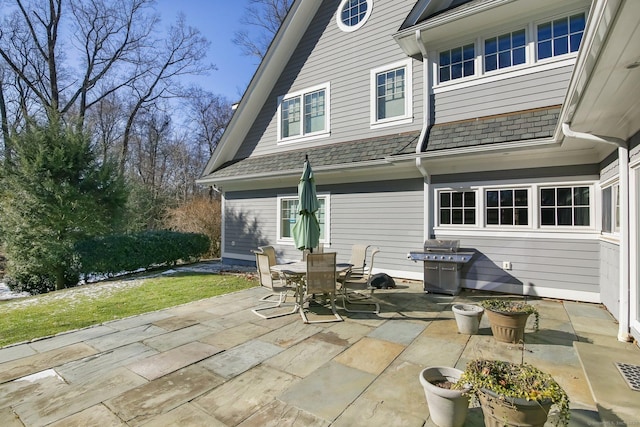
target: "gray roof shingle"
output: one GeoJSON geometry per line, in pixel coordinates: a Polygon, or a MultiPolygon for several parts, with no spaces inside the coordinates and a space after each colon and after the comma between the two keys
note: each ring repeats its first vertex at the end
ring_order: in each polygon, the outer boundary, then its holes
{"type": "Polygon", "coordinates": [[[447,149],[499,143],[552,137],[559,117],[560,106],[524,111],[504,115],[473,119],[460,122],[437,124],[432,127],[428,137],[427,152],[447,149]]]}
{"type": "MultiPolygon", "coordinates": [[[[258,175],[281,171],[285,172],[299,169],[307,154],[314,167],[352,164],[383,159],[390,156],[406,155],[416,153],[420,132],[415,131],[308,148],[285,151],[280,153],[236,159],[227,162],[207,177],[216,179],[258,175]]],[[[426,152],[448,149],[552,137],[559,117],[560,106],[551,107],[473,119],[465,121],[437,124],[430,129],[426,152]]]]}
{"type": "Polygon", "coordinates": [[[260,174],[281,171],[289,171],[299,169],[307,154],[313,166],[337,165],[370,161],[383,159],[390,156],[415,153],[419,138],[421,132],[408,132],[398,134],[346,142],[295,150],[285,151],[281,153],[250,157],[233,160],[224,164],[207,177],[222,178],[260,174]]]}

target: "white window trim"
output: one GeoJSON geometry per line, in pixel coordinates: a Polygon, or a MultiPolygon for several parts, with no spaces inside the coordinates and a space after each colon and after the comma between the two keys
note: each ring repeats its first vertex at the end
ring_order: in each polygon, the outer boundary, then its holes
{"type": "MultiPolygon", "coordinates": [[[[619,240],[620,232],[619,225],[617,228],[615,223],[616,213],[617,208],[615,204],[616,197],[620,190],[619,181],[619,177],[616,176],[615,178],[607,180],[601,184],[600,188],[601,204],[603,210],[604,206],[603,190],[607,188],[611,188],[611,216],[610,218],[612,222],[610,225],[611,227],[611,231],[604,231],[602,228],[601,232],[604,237],[608,239],[619,240]]],[[[600,218],[604,218],[604,212],[601,212],[600,218]]],[[[601,227],[601,224],[598,225],[601,227]]]]}
{"type": "Polygon", "coordinates": [[[353,26],[345,25],[342,21],[342,11],[344,7],[349,0],[342,0],[337,10],[336,15],[336,23],[339,29],[344,32],[352,32],[357,30],[363,26],[367,21],[372,13],[373,7],[373,0],[366,0],[367,4],[367,10],[364,17],[362,19],[358,24],[353,26]]]}
{"type": "MultiPolygon", "coordinates": [[[[508,229],[521,230],[532,229],[533,220],[532,205],[532,190],[530,186],[514,185],[506,185],[502,186],[487,186],[482,189],[482,210],[484,228],[491,229],[508,229]],[[526,190],[528,199],[527,212],[527,225],[502,224],[497,225],[493,224],[489,225],[486,221],[486,212],[487,208],[486,201],[486,191],[500,191],[502,190],[526,190]]],[[[513,206],[514,210],[518,206],[513,206]]]]}
{"type": "Polygon", "coordinates": [[[478,44],[480,47],[477,57],[480,56],[480,66],[479,73],[483,76],[491,76],[493,75],[526,68],[531,66],[534,61],[531,55],[531,46],[535,47],[535,43],[532,42],[530,25],[522,25],[520,26],[502,30],[493,34],[489,34],[481,38],[478,44]],[[484,50],[485,48],[485,41],[490,38],[496,38],[507,33],[511,34],[516,31],[519,31],[524,29],[525,33],[525,43],[524,47],[525,53],[525,61],[523,64],[513,65],[503,68],[498,68],[494,70],[485,71],[485,65],[486,55],[484,50]]]}
{"type": "MultiPolygon", "coordinates": [[[[298,194],[285,194],[276,196],[276,214],[277,218],[276,235],[276,243],[287,246],[295,246],[293,238],[283,238],[281,226],[282,222],[281,211],[281,201],[284,199],[298,199],[298,194]]],[[[320,199],[324,199],[325,203],[325,237],[319,241],[327,247],[331,243],[330,233],[330,192],[323,192],[316,195],[320,199]]]]}
{"type": "Polygon", "coordinates": [[[412,61],[410,58],[405,60],[400,61],[370,70],[370,128],[373,129],[405,124],[409,124],[413,122],[413,80],[412,61]],[[379,120],[377,118],[377,74],[404,67],[405,69],[405,115],[379,120]]]}
{"type": "Polygon", "coordinates": [[[432,212],[434,223],[434,232],[453,235],[482,236],[487,234],[517,237],[534,237],[559,238],[569,236],[576,239],[578,235],[591,239],[600,234],[600,228],[597,222],[596,209],[601,203],[596,190],[596,180],[565,181],[558,181],[552,180],[534,183],[518,180],[508,183],[458,183],[455,187],[446,184],[433,187],[433,202],[432,212]],[[540,226],[540,208],[539,193],[541,187],[589,187],[590,204],[589,208],[590,226],[540,226]],[[495,226],[487,226],[485,217],[486,201],[484,197],[486,190],[498,190],[501,189],[529,189],[529,226],[509,226],[505,225],[495,226]],[[476,225],[457,224],[453,225],[439,223],[439,195],[440,191],[476,191],[476,225]]]}
{"type": "Polygon", "coordinates": [[[478,191],[478,188],[468,187],[443,187],[437,189],[435,192],[435,211],[434,222],[436,225],[435,229],[442,228],[446,229],[455,228],[465,229],[474,228],[479,228],[484,222],[484,213],[480,207],[481,200],[480,199],[482,191],[478,191]],[[475,213],[475,224],[440,224],[440,192],[473,192],[475,197],[475,205],[474,209],[475,213]]]}
{"type": "Polygon", "coordinates": [[[330,136],[330,118],[331,114],[330,107],[331,102],[330,89],[330,81],[322,84],[294,92],[278,97],[276,118],[277,122],[277,143],[282,144],[306,141],[330,136]],[[304,95],[310,93],[315,92],[321,90],[325,90],[325,130],[304,134],[304,95]],[[281,108],[283,100],[288,100],[297,97],[301,97],[301,134],[284,138],[282,136],[282,113],[281,108]]]}
{"type": "Polygon", "coordinates": [[[556,14],[550,17],[535,20],[532,24],[532,30],[533,52],[532,61],[541,64],[558,61],[567,58],[573,58],[577,57],[578,51],[568,53],[561,55],[554,55],[548,58],[538,60],[537,50],[538,38],[538,26],[543,23],[545,23],[562,18],[568,18],[573,15],[581,13],[585,13],[585,30],[583,30],[583,39],[586,28],[586,23],[589,17],[589,10],[585,9],[574,9],[574,10],[556,14]]]}

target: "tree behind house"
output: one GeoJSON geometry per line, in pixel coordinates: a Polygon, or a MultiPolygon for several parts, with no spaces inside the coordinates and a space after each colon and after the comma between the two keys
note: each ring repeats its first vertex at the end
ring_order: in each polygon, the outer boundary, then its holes
{"type": "Polygon", "coordinates": [[[10,164],[0,175],[0,228],[8,259],[7,272],[10,286],[16,289],[39,293],[76,285],[77,281],[73,268],[72,248],[75,242],[86,237],[98,235],[114,230],[119,224],[127,197],[125,187],[114,163],[98,163],[92,151],[87,137],[72,126],[66,126],[57,121],[53,121],[45,126],[33,125],[11,141],[15,152],[10,164]]]}

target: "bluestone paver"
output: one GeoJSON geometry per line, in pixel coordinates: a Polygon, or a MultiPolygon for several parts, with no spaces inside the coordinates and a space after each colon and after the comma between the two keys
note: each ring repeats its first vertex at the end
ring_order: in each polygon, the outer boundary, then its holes
{"type": "MultiPolygon", "coordinates": [[[[487,317],[483,317],[478,335],[459,335],[451,308],[453,302],[478,303],[494,294],[467,290],[456,296],[423,293],[421,283],[399,280],[397,289],[375,291],[373,298],[381,304],[380,315],[341,312],[345,322],[305,325],[297,314],[268,320],[257,317],[250,311],[269,290],[257,287],[51,337],[0,349],[0,420],[2,426],[134,426],[143,425],[158,426],[257,427],[274,426],[327,427],[416,426],[433,427],[418,376],[426,366],[441,365],[463,369],[469,360],[480,357],[530,363],[553,375],[571,398],[572,426],[635,423],[640,409],[639,395],[628,387],[613,364],[617,359],[640,366],[640,349],[636,344],[617,341],[617,323],[602,305],[533,298],[528,298],[541,312],[541,329],[535,332],[530,317],[524,344],[499,343],[493,339],[487,317]]],[[[464,427],[484,427],[481,409],[472,405],[464,427]]]]}

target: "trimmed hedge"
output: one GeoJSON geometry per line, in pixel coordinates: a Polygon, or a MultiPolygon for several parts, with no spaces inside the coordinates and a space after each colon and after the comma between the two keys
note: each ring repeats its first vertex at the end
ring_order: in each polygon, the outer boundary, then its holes
{"type": "Polygon", "coordinates": [[[164,265],[175,265],[178,261],[189,262],[196,261],[208,251],[210,246],[210,238],[204,234],[167,231],[147,231],[145,232],[97,237],[77,243],[75,247],[76,251],[78,271],[81,275],[98,274],[111,275],[164,265]]]}

